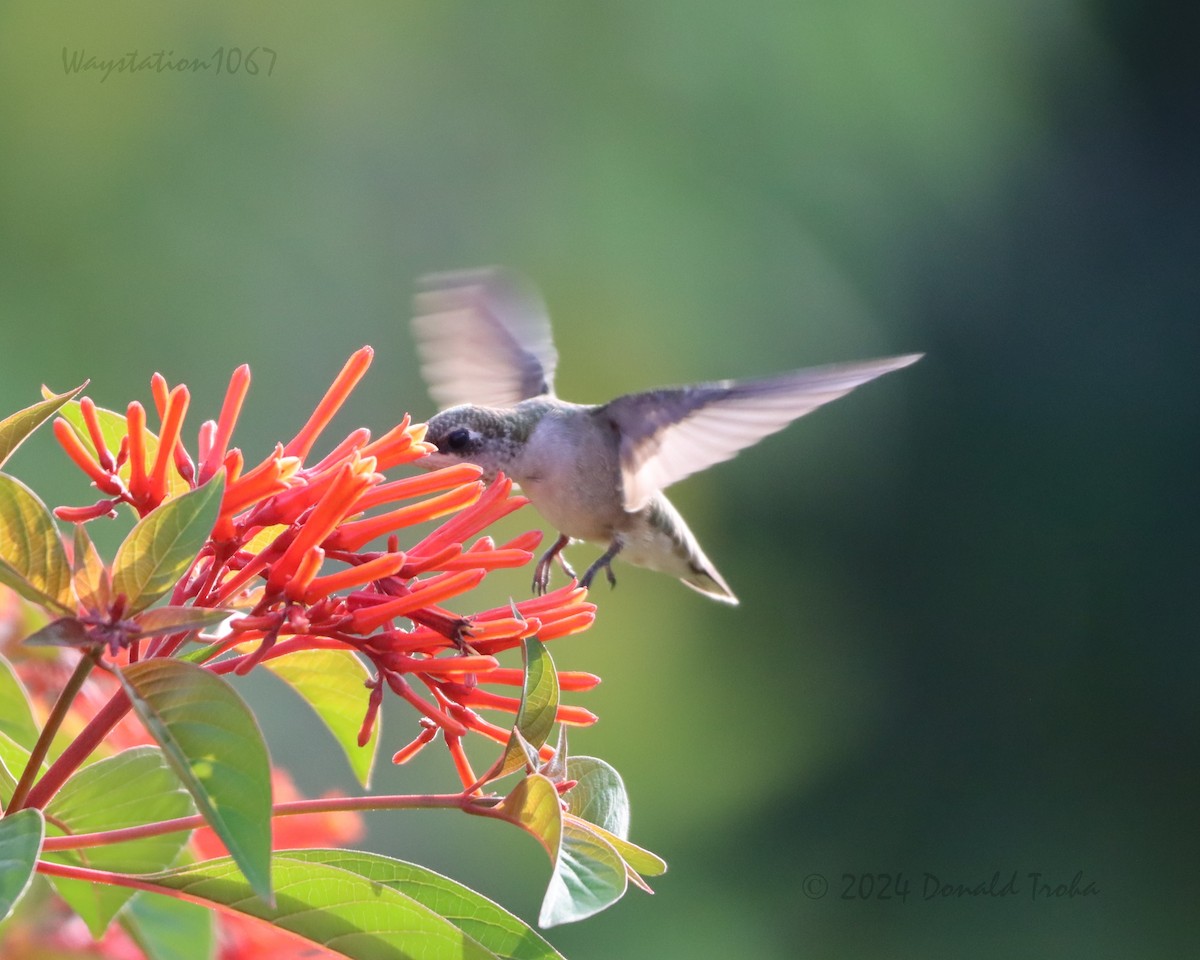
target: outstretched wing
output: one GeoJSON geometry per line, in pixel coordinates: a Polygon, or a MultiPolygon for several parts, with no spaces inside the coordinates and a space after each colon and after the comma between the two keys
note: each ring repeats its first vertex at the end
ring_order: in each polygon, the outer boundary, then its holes
{"type": "Polygon", "coordinates": [[[620,448],[625,510],[639,511],[657,492],[691,474],[733,457],[737,452],[778,431],[797,418],[879,376],[917,362],[922,353],[867,361],[811,368],[764,379],[731,381],[659,390],[620,397],[599,410],[617,426],[621,436],[620,448]]]}
{"type": "Polygon", "coordinates": [[[519,282],[516,277],[496,267],[430,275],[422,279],[416,298],[413,322],[424,378],[439,409],[467,403],[484,406],[507,406],[535,396],[553,393],[553,378],[557,360],[545,307],[536,293],[519,282]]]}

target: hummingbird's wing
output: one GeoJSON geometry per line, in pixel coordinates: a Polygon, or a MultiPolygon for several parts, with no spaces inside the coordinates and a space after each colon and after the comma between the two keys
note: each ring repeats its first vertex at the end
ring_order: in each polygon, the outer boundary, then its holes
{"type": "Polygon", "coordinates": [[[535,396],[553,393],[553,378],[557,360],[545,307],[536,294],[512,275],[497,268],[433,274],[423,278],[415,300],[415,314],[412,322],[422,363],[422,373],[440,410],[466,403],[483,406],[507,406],[535,396]]]}
{"type": "Polygon", "coordinates": [[[728,381],[621,396],[599,410],[619,428],[625,510],[633,512],[642,509],[657,492],[691,474],[733,457],[736,453],[786,426],[793,420],[883,374],[915,363],[923,354],[912,354],[868,361],[811,368],[764,379],[728,381]]]}

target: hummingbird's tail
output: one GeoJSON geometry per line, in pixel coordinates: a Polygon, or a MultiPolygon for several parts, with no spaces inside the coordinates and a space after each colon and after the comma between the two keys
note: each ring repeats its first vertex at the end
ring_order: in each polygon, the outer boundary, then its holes
{"type": "Polygon", "coordinates": [[[670,545],[637,558],[630,558],[634,563],[675,575],[687,586],[717,601],[736,606],[740,602],[703,551],[695,537],[677,510],[662,493],[654,496],[648,508],[651,528],[665,534],[670,545]]]}
{"type": "Polygon", "coordinates": [[[687,586],[717,601],[731,605],[738,605],[739,600],[725,582],[717,570],[709,563],[706,569],[700,569],[689,576],[681,577],[681,582],[687,586]]]}

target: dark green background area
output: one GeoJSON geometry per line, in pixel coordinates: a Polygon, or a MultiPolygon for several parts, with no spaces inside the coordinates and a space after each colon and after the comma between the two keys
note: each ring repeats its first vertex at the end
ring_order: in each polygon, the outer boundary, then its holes
{"type": "MultiPolygon", "coordinates": [[[[217,412],[230,371],[249,361],[255,378],[236,440],[252,462],[293,434],[349,353],[370,342],[377,361],[334,432],[430,414],[406,325],[414,277],[428,271],[503,262],[541,285],[555,321],[563,395],[590,402],[639,388],[920,350],[928,356],[675,490],[672,496],[742,601],[736,611],[713,604],[661,576],[618,566],[619,589],[596,588],[599,618],[592,631],[551,645],[560,666],[602,674],[597,691],[572,698],[602,715],[571,747],[613,762],[633,795],[633,837],[671,862],[652,899],[636,892],[607,914],[550,936],[570,958],[1180,956],[1195,948],[1200,760],[1196,628],[1197,306],[1200,296],[1195,34],[1176,5],[1110,2],[607,3],[211,4],[37,4],[20,0],[0,9],[0,410],[10,411],[89,377],[98,404],[146,400],[152,371],[193,388],[188,430],[217,412]],[[273,75],[65,72],[62,53],[209,58],[218,47],[276,51],[273,75]],[[1017,872],[1019,896],[924,900],[926,874],[970,886],[1017,872]],[[1079,872],[1096,896],[1033,900],[1028,873],[1066,884],[1079,872]],[[886,873],[909,880],[908,900],[843,900],[886,873]]],[[[533,919],[548,870],[540,848],[515,831],[443,813],[375,816],[366,845],[447,872],[533,919]]],[[[351,785],[332,745],[292,698],[261,680],[244,688],[263,708],[275,756],[310,794],[351,785]]],[[[93,494],[44,433],[9,465],[54,504],[88,502],[93,494]]],[[[380,770],[376,787],[395,792],[453,788],[447,757],[431,749],[410,767],[380,770]]],[[[527,572],[496,574],[467,611],[527,590],[527,572]]],[[[412,711],[387,704],[385,754],[415,735],[412,711]]],[[[506,529],[538,523],[527,511],[506,529]]]]}

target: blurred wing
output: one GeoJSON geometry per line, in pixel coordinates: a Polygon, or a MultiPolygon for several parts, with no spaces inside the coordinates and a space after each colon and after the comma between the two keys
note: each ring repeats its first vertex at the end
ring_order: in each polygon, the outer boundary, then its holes
{"type": "Polygon", "coordinates": [[[600,410],[617,425],[621,436],[620,451],[626,511],[638,511],[659,491],[693,473],[733,457],[737,452],[780,430],[795,419],[881,375],[917,362],[921,353],[869,361],[812,368],[761,380],[729,381],[622,396],[600,410]]]}
{"type": "Polygon", "coordinates": [[[494,268],[431,275],[423,278],[415,300],[415,314],[412,322],[421,359],[422,374],[439,409],[466,403],[487,406],[507,406],[538,395],[553,393],[553,379],[557,358],[544,305],[533,291],[521,285],[513,275],[494,268]]]}

